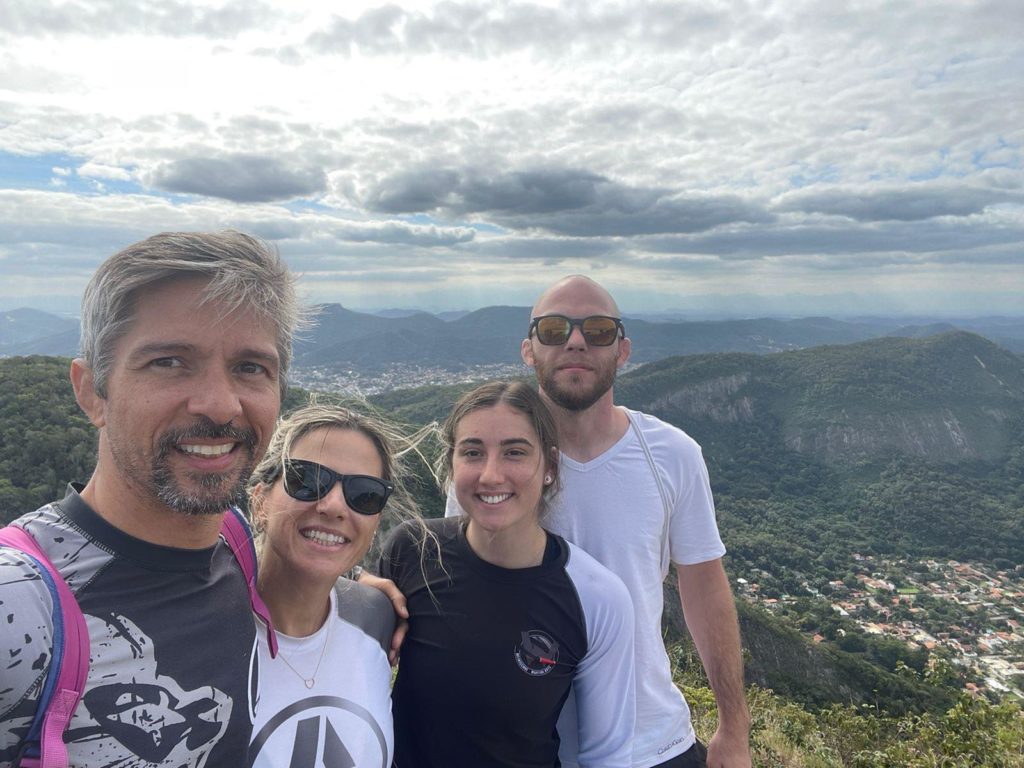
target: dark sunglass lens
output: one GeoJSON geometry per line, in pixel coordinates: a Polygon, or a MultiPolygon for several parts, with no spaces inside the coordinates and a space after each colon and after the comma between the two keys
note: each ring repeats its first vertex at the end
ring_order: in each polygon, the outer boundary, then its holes
{"type": "Polygon", "coordinates": [[[294,461],[289,464],[284,477],[285,491],[296,500],[305,501],[312,501],[325,496],[333,482],[332,476],[316,463],[294,461]]]}
{"type": "Polygon", "coordinates": [[[571,325],[567,318],[556,316],[540,318],[537,324],[537,333],[538,339],[542,344],[549,345],[556,345],[565,344],[571,333],[571,325]]]}
{"type": "Polygon", "coordinates": [[[344,489],[346,501],[353,510],[360,513],[370,515],[382,512],[387,499],[387,488],[382,482],[373,478],[363,477],[348,477],[344,484],[344,489]]]}
{"type": "Polygon", "coordinates": [[[589,317],[584,320],[583,325],[583,333],[587,342],[598,346],[607,346],[612,344],[615,340],[617,333],[617,324],[613,319],[605,317],[589,317]]]}

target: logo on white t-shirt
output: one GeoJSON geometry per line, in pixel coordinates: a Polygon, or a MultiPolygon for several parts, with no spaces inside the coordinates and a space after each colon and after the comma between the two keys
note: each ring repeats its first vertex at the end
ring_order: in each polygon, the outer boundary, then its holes
{"type": "Polygon", "coordinates": [[[312,696],[287,706],[271,718],[254,737],[249,750],[248,765],[288,765],[294,768],[352,767],[388,768],[390,763],[386,738],[380,726],[369,711],[352,701],[334,696],[312,696]]]}

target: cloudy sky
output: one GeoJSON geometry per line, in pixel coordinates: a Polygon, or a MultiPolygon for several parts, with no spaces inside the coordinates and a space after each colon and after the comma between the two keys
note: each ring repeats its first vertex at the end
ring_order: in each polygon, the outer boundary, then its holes
{"type": "Polygon", "coordinates": [[[90,272],[107,254],[157,231],[238,228],[272,240],[301,278],[307,297],[357,308],[470,309],[491,304],[528,304],[545,284],[566,273],[587,272],[612,288],[626,311],[675,309],[740,314],[1024,314],[1024,19],[1019,0],[881,0],[849,3],[764,0],[677,2],[316,2],[264,0],[2,0],[0,21],[0,306],[74,307],[90,272]]]}

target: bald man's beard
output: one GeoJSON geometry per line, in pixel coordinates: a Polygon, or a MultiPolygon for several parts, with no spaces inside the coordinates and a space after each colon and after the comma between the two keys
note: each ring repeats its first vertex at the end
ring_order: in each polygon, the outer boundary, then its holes
{"type": "Polygon", "coordinates": [[[535,371],[540,389],[551,402],[568,411],[579,412],[588,409],[602,398],[613,387],[617,371],[616,361],[612,359],[607,362],[595,366],[593,372],[595,376],[593,383],[589,385],[584,384],[581,376],[573,374],[569,376],[566,384],[559,384],[555,379],[557,366],[535,361],[535,371]]]}

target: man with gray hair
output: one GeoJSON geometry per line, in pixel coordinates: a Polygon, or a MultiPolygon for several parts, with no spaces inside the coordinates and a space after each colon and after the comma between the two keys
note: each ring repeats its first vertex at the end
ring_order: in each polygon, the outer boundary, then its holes
{"type": "MultiPolygon", "coordinates": [[[[255,685],[255,632],[245,576],[220,534],[223,518],[267,446],[278,414],[290,360],[292,336],[300,319],[292,277],[276,253],[252,237],[231,231],[216,233],[164,233],[132,245],[106,260],[91,279],[82,301],[81,357],[71,363],[70,377],[78,403],[99,432],[95,473],[84,486],[72,483],[63,499],[19,518],[14,525],[30,534],[71,591],[84,614],[91,650],[85,690],[63,735],[70,765],[243,766],[251,732],[255,685]]],[[[51,612],[54,606],[37,563],[14,548],[0,548],[0,665],[0,766],[19,761],[60,642],[51,612]]]]}

